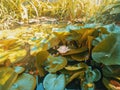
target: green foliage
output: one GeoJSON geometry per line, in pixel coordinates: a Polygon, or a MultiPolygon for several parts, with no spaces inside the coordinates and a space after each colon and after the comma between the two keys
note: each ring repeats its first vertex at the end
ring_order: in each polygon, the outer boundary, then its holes
{"type": "MultiPolygon", "coordinates": [[[[93,90],[95,86],[95,84],[93,84],[103,78],[100,77],[103,76],[105,78],[115,78],[115,80],[119,81],[119,69],[115,69],[120,67],[119,66],[119,41],[120,27],[115,25],[115,24],[104,25],[100,24],[90,24],[80,25],[74,24],[64,25],[58,26],[60,25],[54,25],[44,24],[42,25],[37,27],[35,26],[31,28],[22,28],[18,29],[11,31],[3,31],[4,36],[5,37],[1,36],[0,47],[0,51],[1,55],[0,60],[0,64],[2,67],[19,66],[24,66],[26,72],[35,75],[40,75],[38,76],[43,77],[45,76],[43,83],[44,83],[44,88],[47,89],[51,88],[51,90],[55,89],[59,89],[63,90],[66,86],[76,78],[80,80],[80,84],[82,89],[85,90],[93,90]],[[99,70],[103,69],[102,70],[102,74],[101,76],[101,72],[99,70]],[[65,82],[63,83],[61,85],[61,82],[65,82]],[[15,34],[13,34],[13,31],[14,31],[15,34]],[[91,62],[95,62],[96,63],[91,63],[91,62]],[[52,83],[49,81],[52,80],[52,83]],[[12,38],[9,36],[13,36],[12,38]],[[100,69],[94,68],[96,67],[100,69]],[[16,63],[19,62],[18,64],[16,63]]],[[[10,70],[14,73],[10,73],[9,77],[5,77],[3,70],[4,71],[0,66],[1,71],[0,74],[3,78],[4,79],[0,78],[1,82],[0,88],[4,87],[8,88],[7,86],[14,88],[14,84],[18,83],[20,87],[27,89],[24,85],[20,85],[25,80],[27,86],[28,80],[27,76],[23,74],[24,69],[18,68],[17,67],[15,71],[12,67],[10,70]],[[11,82],[12,81],[11,85],[9,82],[11,82]],[[6,83],[4,86],[2,85],[6,83]]],[[[33,84],[34,80],[33,78],[30,83],[31,85],[30,90],[34,90],[35,84],[33,84]]],[[[31,75],[30,76],[32,79],[31,75]]]]}
{"type": "Polygon", "coordinates": [[[101,5],[97,12],[95,14],[90,20],[90,21],[98,23],[102,23],[109,24],[115,22],[113,23],[118,23],[120,19],[119,17],[120,13],[119,10],[120,6],[119,2],[120,4],[120,1],[118,0],[111,0],[107,1],[109,0],[104,0],[101,5]]]}
{"type": "Polygon", "coordinates": [[[48,74],[44,79],[43,85],[44,85],[45,90],[57,90],[55,89],[60,90],[64,90],[65,84],[65,75],[63,74],[58,75],[54,74],[48,74]]]}
{"type": "Polygon", "coordinates": [[[120,60],[119,62],[120,59],[119,54],[120,54],[119,49],[119,39],[118,39],[120,35],[119,33],[114,33],[112,34],[107,37],[94,48],[92,52],[92,56],[95,61],[99,63],[102,63],[106,65],[119,65],[120,63],[119,64],[120,60]]]}
{"type": "Polygon", "coordinates": [[[30,90],[34,90],[36,85],[36,81],[34,77],[33,76],[29,74],[24,73],[17,78],[17,79],[9,89],[10,90],[17,90],[21,89],[30,90]]]}

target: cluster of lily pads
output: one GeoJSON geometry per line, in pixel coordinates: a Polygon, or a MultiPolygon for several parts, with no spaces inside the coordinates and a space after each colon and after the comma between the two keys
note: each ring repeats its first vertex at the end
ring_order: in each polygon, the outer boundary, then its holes
{"type": "Polygon", "coordinates": [[[65,25],[59,26],[53,25],[55,26],[46,26],[48,25],[38,27],[39,29],[34,28],[25,30],[24,33],[22,32],[18,34],[14,37],[6,37],[1,39],[0,42],[0,54],[1,52],[0,59],[0,89],[5,88],[9,90],[18,90],[18,88],[22,88],[26,90],[34,90],[36,85],[35,78],[36,75],[40,77],[40,78],[44,77],[43,84],[45,90],[65,90],[66,86],[75,79],[78,79],[80,82],[80,88],[83,90],[95,90],[95,82],[99,82],[99,80],[102,80],[104,85],[109,89],[112,90],[119,90],[120,86],[120,73],[119,75],[120,68],[119,70],[120,64],[120,55],[119,57],[120,51],[119,45],[120,39],[119,41],[120,33],[120,27],[114,24],[105,25],[99,24],[87,24],[83,25],[75,24],[68,24],[67,26],[65,25]],[[29,84],[30,82],[30,85],[26,89],[26,84],[29,84]],[[24,82],[24,81],[27,83],[23,85],[20,84],[24,82]],[[30,68],[28,72],[27,71],[27,67],[29,67],[30,68]],[[26,43],[30,45],[26,47],[26,43]],[[32,72],[32,74],[30,69],[34,69],[32,72]],[[20,72],[19,72],[18,68],[20,68],[20,72]],[[37,71],[39,73],[33,73],[37,71]],[[6,74],[8,74],[8,77],[6,77],[6,74]],[[22,67],[17,67],[19,66],[24,66],[22,67]],[[33,61],[33,63],[29,62],[33,61]],[[17,68],[18,71],[16,71],[17,68]]]}

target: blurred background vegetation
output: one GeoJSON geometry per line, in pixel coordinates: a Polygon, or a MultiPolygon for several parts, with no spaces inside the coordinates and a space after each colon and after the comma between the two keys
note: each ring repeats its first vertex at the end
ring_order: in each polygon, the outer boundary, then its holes
{"type": "Polygon", "coordinates": [[[92,22],[101,23],[99,22],[105,23],[109,23],[119,21],[120,19],[119,14],[120,16],[120,0],[0,0],[0,29],[6,28],[10,26],[15,26],[13,25],[17,22],[26,22],[26,23],[31,19],[36,19],[38,20],[43,16],[47,17],[56,18],[59,20],[72,21],[72,22],[76,21],[88,23],[86,22],[92,22]]]}

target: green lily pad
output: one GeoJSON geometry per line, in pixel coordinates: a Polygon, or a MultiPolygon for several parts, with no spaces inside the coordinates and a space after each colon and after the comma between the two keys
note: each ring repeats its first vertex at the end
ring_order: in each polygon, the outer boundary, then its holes
{"type": "Polygon", "coordinates": [[[65,75],[63,74],[58,75],[56,74],[49,74],[44,78],[43,85],[45,89],[46,90],[64,90],[65,88],[65,75]]]}
{"type": "Polygon", "coordinates": [[[49,72],[56,72],[62,69],[66,66],[67,62],[66,58],[65,58],[61,56],[56,57],[50,56],[49,55],[46,62],[45,63],[45,67],[46,65],[45,69],[49,72]]]}
{"type": "Polygon", "coordinates": [[[95,46],[104,40],[108,35],[109,34],[103,34],[93,40],[92,43],[93,46],[95,46]]]}
{"type": "Polygon", "coordinates": [[[120,4],[117,8],[116,6],[113,10],[111,10],[110,14],[119,14],[120,13],[119,9],[120,11],[120,4]]]}
{"type": "Polygon", "coordinates": [[[68,41],[76,40],[80,39],[81,35],[74,31],[70,31],[70,34],[65,36],[65,39],[68,41]]]}
{"type": "Polygon", "coordinates": [[[102,63],[106,65],[120,65],[120,46],[119,48],[120,44],[120,38],[119,40],[120,36],[120,33],[112,33],[96,46],[95,47],[94,49],[93,47],[92,56],[93,60],[97,62],[98,63],[102,63]]]}
{"type": "Polygon", "coordinates": [[[101,79],[101,72],[97,69],[92,70],[95,72],[96,76],[94,80],[95,82],[101,79]]]}
{"type": "Polygon", "coordinates": [[[24,68],[19,66],[15,66],[17,67],[14,67],[16,73],[20,74],[21,73],[26,69],[24,68]]]}
{"type": "Polygon", "coordinates": [[[23,73],[23,74],[18,77],[18,78],[14,83],[9,89],[10,90],[34,90],[36,85],[36,80],[33,76],[29,74],[23,73]]]}

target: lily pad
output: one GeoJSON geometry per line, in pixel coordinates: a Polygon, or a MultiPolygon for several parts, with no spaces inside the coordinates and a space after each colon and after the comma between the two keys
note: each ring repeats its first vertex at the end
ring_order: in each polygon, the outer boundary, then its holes
{"type": "Polygon", "coordinates": [[[65,75],[63,74],[58,75],[56,74],[49,74],[44,78],[43,85],[45,89],[46,90],[64,90],[65,88],[65,75]]]}
{"type": "Polygon", "coordinates": [[[39,73],[40,76],[44,76],[44,72],[45,73],[42,67],[43,66],[45,61],[46,61],[48,56],[49,56],[49,53],[46,51],[42,51],[38,53],[37,52],[36,59],[36,68],[38,69],[39,73]]]}
{"type": "Polygon", "coordinates": [[[13,85],[8,89],[10,90],[34,90],[36,85],[36,80],[33,76],[29,74],[23,73],[24,74],[20,75],[13,85]]]}
{"type": "Polygon", "coordinates": [[[21,73],[26,69],[24,68],[19,66],[15,66],[17,67],[14,67],[16,73],[20,74],[21,73]]]}
{"type": "Polygon", "coordinates": [[[94,49],[93,47],[92,56],[93,60],[94,60],[98,63],[102,63],[106,65],[120,65],[120,46],[119,48],[120,44],[120,38],[119,40],[120,36],[120,33],[112,33],[96,46],[95,47],[94,49]]]}
{"type": "Polygon", "coordinates": [[[66,58],[65,58],[61,56],[55,57],[50,55],[50,57],[49,55],[46,62],[45,63],[45,67],[46,65],[45,69],[49,72],[56,72],[62,69],[66,66],[67,62],[66,58]]]}
{"type": "Polygon", "coordinates": [[[74,71],[82,69],[86,69],[87,68],[87,64],[83,63],[79,63],[71,66],[69,65],[65,67],[65,69],[70,71],[74,71]]]}
{"type": "Polygon", "coordinates": [[[4,61],[8,58],[8,54],[10,54],[6,51],[2,52],[0,52],[0,64],[3,63],[4,63],[4,61]]]}
{"type": "Polygon", "coordinates": [[[0,85],[4,85],[10,77],[14,71],[14,69],[6,67],[0,67],[0,85]]]}
{"type": "Polygon", "coordinates": [[[10,51],[10,53],[8,57],[8,59],[12,62],[10,63],[15,63],[21,60],[26,56],[27,52],[25,49],[21,49],[21,50],[14,51],[10,51]]]}
{"type": "Polygon", "coordinates": [[[85,61],[89,59],[89,52],[87,51],[82,53],[76,54],[71,55],[72,59],[76,60],[77,61],[85,61]]]}
{"type": "Polygon", "coordinates": [[[97,69],[92,70],[95,72],[96,76],[94,80],[95,81],[97,81],[101,79],[101,72],[97,69]]]}
{"type": "Polygon", "coordinates": [[[104,66],[102,69],[103,75],[106,77],[115,77],[120,76],[119,71],[120,73],[120,65],[110,65],[108,66],[104,66]]]}
{"type": "Polygon", "coordinates": [[[120,90],[120,83],[118,81],[107,78],[104,77],[102,81],[103,81],[103,83],[108,90],[120,90]]]}
{"type": "Polygon", "coordinates": [[[67,53],[61,54],[64,55],[70,55],[75,54],[82,53],[88,50],[89,49],[85,46],[80,48],[74,49],[70,49],[67,53]]]}

